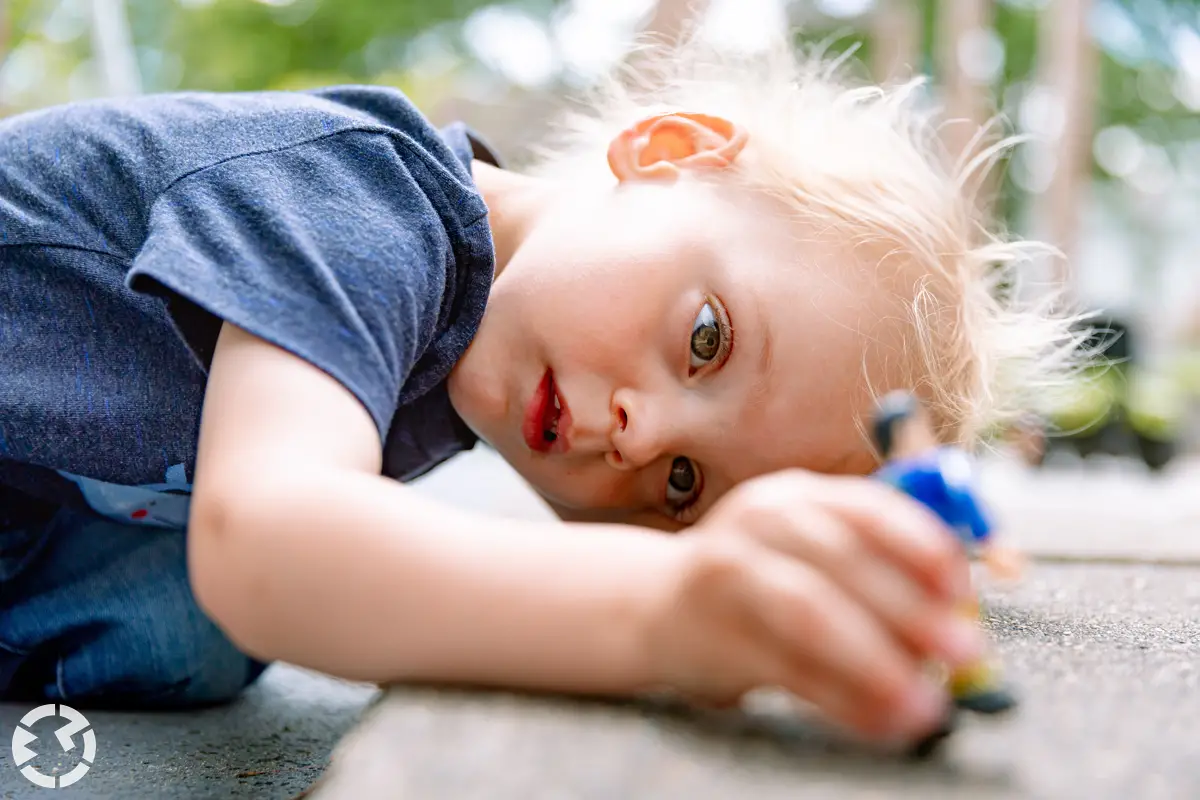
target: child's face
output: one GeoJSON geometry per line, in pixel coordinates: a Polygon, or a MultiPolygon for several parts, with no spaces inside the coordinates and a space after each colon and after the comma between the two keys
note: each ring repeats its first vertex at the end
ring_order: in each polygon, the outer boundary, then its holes
{"type": "Polygon", "coordinates": [[[671,521],[692,522],[738,481],[780,468],[801,467],[824,472],[866,473],[876,464],[854,420],[865,407],[863,328],[878,294],[873,281],[863,279],[850,248],[803,237],[772,200],[736,189],[692,180],[685,175],[677,181],[623,179],[619,186],[563,199],[541,214],[498,275],[480,331],[450,378],[451,398],[462,417],[554,506],[588,511],[578,516],[672,527],[671,521]]]}

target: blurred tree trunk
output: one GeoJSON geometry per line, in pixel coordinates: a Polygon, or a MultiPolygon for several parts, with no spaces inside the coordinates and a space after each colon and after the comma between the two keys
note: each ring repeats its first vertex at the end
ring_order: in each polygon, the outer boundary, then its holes
{"type": "Polygon", "coordinates": [[[631,69],[638,79],[654,86],[659,78],[651,60],[643,48],[671,47],[693,33],[703,19],[710,6],[710,0],[658,0],[632,43],[632,47],[622,60],[622,66],[631,69]]]}
{"type": "MultiPolygon", "coordinates": [[[[529,120],[554,118],[565,106],[577,101],[574,97],[542,92],[526,92],[510,88],[506,97],[484,105],[447,95],[430,114],[440,125],[457,118],[480,129],[504,156],[509,167],[520,169],[528,159],[529,120]]],[[[639,43],[666,44],[675,42],[703,17],[710,4],[709,0],[659,0],[638,33],[639,43]]],[[[624,57],[624,65],[638,68],[639,51],[634,49],[624,57]]]]}
{"type": "Polygon", "coordinates": [[[1049,277],[1055,284],[1070,287],[1072,280],[1072,259],[1075,254],[1079,229],[1080,210],[1090,181],[1097,52],[1087,29],[1091,0],[1051,0],[1044,12],[1040,28],[1038,85],[1048,93],[1062,123],[1057,136],[1049,146],[1053,157],[1046,161],[1054,167],[1047,189],[1035,198],[1035,219],[1046,227],[1042,238],[1062,250],[1067,258],[1054,261],[1049,277]]]}
{"type": "Polygon", "coordinates": [[[11,36],[11,26],[10,11],[7,0],[0,0],[0,67],[4,64],[8,54],[11,36]]]}
{"type": "Polygon", "coordinates": [[[657,43],[670,43],[678,41],[680,37],[689,31],[689,27],[700,20],[708,10],[711,0],[658,0],[651,15],[641,31],[639,38],[657,43]]]}
{"type": "Polygon", "coordinates": [[[92,14],[91,29],[94,54],[102,74],[106,94],[116,96],[140,94],[142,89],[140,74],[129,28],[124,0],[92,0],[92,14]]]}
{"type": "MultiPolygon", "coordinates": [[[[937,29],[934,54],[940,78],[945,121],[942,131],[942,140],[951,162],[969,162],[988,142],[977,139],[982,128],[996,112],[991,87],[975,78],[964,64],[972,55],[970,49],[974,43],[981,41],[980,34],[992,28],[993,0],[944,0],[939,5],[937,29]]],[[[985,174],[976,176],[968,188],[974,193],[981,212],[989,215],[999,182],[997,172],[993,170],[985,174]]]]}
{"type": "Polygon", "coordinates": [[[872,72],[877,82],[886,83],[905,79],[920,73],[922,29],[917,0],[879,0],[871,19],[872,72]]]}
{"type": "MultiPolygon", "coordinates": [[[[0,68],[2,68],[8,56],[12,38],[12,25],[11,12],[7,0],[0,0],[0,68]]],[[[9,103],[5,99],[4,95],[0,93],[0,117],[6,116],[10,111],[9,103]]]]}
{"type": "Polygon", "coordinates": [[[990,116],[990,94],[987,87],[975,81],[963,67],[964,50],[969,47],[972,35],[991,26],[992,0],[944,0],[939,6],[936,58],[943,90],[945,114],[950,123],[945,127],[944,142],[953,159],[963,154],[979,128],[990,116]]]}
{"type": "Polygon", "coordinates": [[[7,2],[0,2],[0,65],[4,61],[8,51],[8,46],[10,34],[10,30],[9,11],[7,2]]]}

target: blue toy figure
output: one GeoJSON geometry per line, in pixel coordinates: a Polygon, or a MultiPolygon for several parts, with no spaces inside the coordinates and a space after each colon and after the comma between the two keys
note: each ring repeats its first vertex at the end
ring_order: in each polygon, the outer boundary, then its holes
{"type": "MultiPolygon", "coordinates": [[[[886,463],[876,474],[881,479],[895,486],[930,508],[956,533],[965,547],[978,551],[991,571],[999,577],[1014,579],[1020,574],[1020,562],[1015,552],[996,547],[992,541],[992,524],[976,495],[971,458],[960,448],[941,445],[936,438],[926,412],[912,395],[904,392],[894,392],[882,398],[874,423],[874,438],[886,463]]],[[[953,671],[949,677],[949,690],[957,708],[983,714],[997,714],[1014,708],[1017,702],[1010,690],[1000,681],[997,671],[984,659],[976,664],[953,671]]],[[[974,600],[963,607],[962,613],[975,621],[979,615],[978,601],[974,600]]]]}

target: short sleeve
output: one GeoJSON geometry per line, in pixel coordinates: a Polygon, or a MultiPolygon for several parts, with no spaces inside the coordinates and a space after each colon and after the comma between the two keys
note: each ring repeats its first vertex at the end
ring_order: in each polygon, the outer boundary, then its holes
{"type": "Polygon", "coordinates": [[[165,297],[178,327],[206,369],[210,362],[220,321],[228,321],[308,361],[346,386],[366,406],[384,439],[401,390],[425,346],[434,335],[453,257],[446,233],[429,200],[397,154],[389,136],[367,131],[348,131],[276,151],[242,155],[195,172],[175,181],[153,204],[146,242],[134,259],[128,282],[134,289],[165,297]]]}

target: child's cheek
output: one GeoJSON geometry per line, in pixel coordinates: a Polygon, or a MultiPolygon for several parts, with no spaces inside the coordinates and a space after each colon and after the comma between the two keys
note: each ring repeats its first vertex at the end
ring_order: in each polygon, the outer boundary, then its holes
{"type": "Polygon", "coordinates": [[[539,492],[553,502],[569,508],[582,509],[623,509],[637,504],[631,474],[614,471],[598,459],[581,462],[548,462],[532,480],[539,492]]]}
{"type": "Polygon", "coordinates": [[[591,371],[615,376],[624,373],[637,361],[645,357],[648,348],[658,344],[658,338],[643,320],[631,314],[607,314],[602,317],[590,316],[586,318],[576,317],[572,324],[564,325],[557,340],[563,345],[563,354],[574,363],[591,371]]]}

